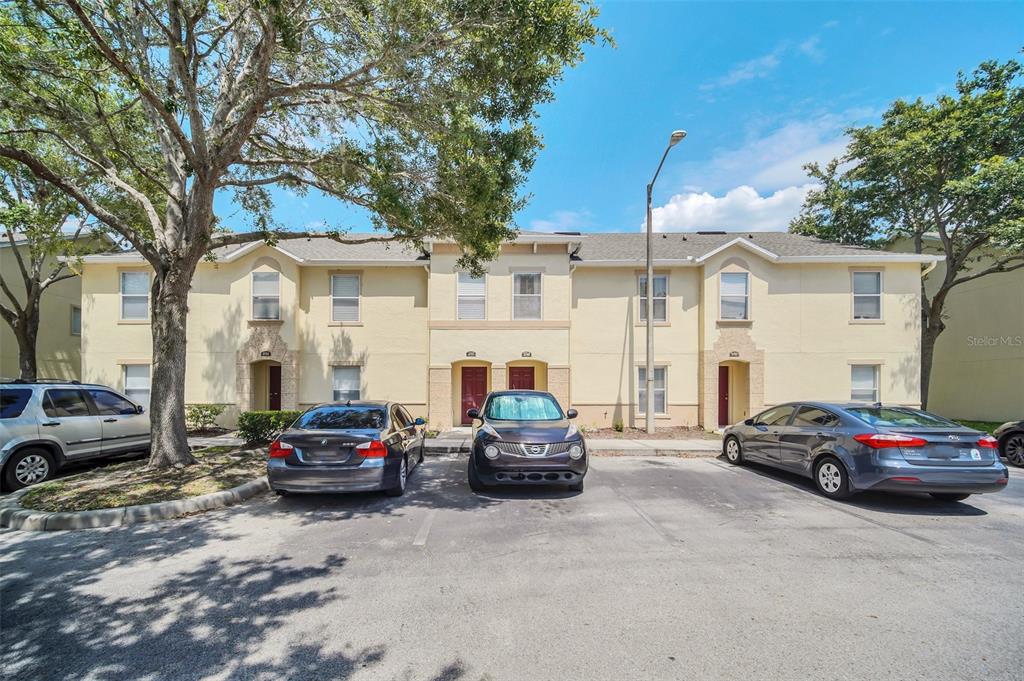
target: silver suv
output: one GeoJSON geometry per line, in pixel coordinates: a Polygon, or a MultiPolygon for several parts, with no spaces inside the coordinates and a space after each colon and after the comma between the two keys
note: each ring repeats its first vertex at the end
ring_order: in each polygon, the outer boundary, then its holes
{"type": "Polygon", "coordinates": [[[0,481],[7,492],[46,480],[66,463],[147,450],[150,445],[150,422],[142,407],[110,388],[100,385],[42,380],[34,382],[15,380],[0,384],[0,481]]]}

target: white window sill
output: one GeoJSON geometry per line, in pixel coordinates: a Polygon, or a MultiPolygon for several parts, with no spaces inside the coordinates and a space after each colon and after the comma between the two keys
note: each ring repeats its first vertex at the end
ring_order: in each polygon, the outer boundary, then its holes
{"type": "Polygon", "coordinates": [[[854,319],[849,321],[849,325],[879,325],[885,323],[885,319],[854,319]]]}
{"type": "Polygon", "coordinates": [[[364,326],[364,323],[360,321],[332,321],[328,323],[328,327],[360,327],[364,326]]]}
{"type": "Polygon", "coordinates": [[[117,323],[123,325],[148,325],[151,323],[149,319],[119,319],[117,323]]]}
{"type": "Polygon", "coordinates": [[[268,325],[283,324],[284,320],[282,319],[249,319],[248,322],[251,325],[257,325],[264,324],[268,325]]]}

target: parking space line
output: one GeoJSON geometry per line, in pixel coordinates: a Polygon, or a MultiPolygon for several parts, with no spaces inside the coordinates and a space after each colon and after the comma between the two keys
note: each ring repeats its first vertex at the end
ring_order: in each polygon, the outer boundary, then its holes
{"type": "Polygon", "coordinates": [[[437,509],[431,509],[427,514],[416,535],[413,542],[413,546],[424,546],[426,542],[433,523],[438,511],[437,509]]]}

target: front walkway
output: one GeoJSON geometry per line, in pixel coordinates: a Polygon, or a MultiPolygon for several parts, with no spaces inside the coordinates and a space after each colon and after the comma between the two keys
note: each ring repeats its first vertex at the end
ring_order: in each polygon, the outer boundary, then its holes
{"type": "MultiPolygon", "coordinates": [[[[694,438],[666,439],[617,439],[587,438],[588,447],[593,453],[614,452],[623,452],[633,454],[684,453],[688,452],[699,453],[716,453],[721,451],[721,441],[716,439],[694,438]]],[[[426,449],[428,454],[448,454],[468,452],[472,435],[469,427],[459,427],[440,433],[437,437],[426,440],[426,449]]]]}

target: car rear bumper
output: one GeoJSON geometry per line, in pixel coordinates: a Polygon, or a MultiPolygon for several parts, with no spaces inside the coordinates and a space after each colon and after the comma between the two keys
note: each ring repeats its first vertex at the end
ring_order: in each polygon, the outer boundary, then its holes
{"type": "Polygon", "coordinates": [[[321,493],[375,491],[386,489],[390,483],[385,459],[367,459],[358,466],[301,466],[289,465],[282,459],[269,459],[267,466],[267,475],[271,489],[277,491],[321,493]]]}
{"type": "Polygon", "coordinates": [[[1008,480],[1008,471],[1005,465],[1000,463],[995,465],[982,467],[942,467],[909,465],[896,467],[886,467],[879,470],[868,485],[858,484],[858,489],[877,491],[956,493],[967,493],[972,494],[998,492],[1006,489],[1008,480]]]}

